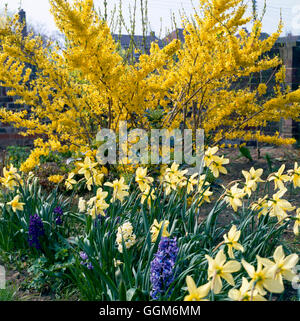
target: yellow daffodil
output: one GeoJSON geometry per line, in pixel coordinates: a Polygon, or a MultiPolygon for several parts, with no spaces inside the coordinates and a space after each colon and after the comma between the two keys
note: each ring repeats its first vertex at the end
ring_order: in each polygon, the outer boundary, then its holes
{"type": "Polygon", "coordinates": [[[105,215],[104,211],[110,206],[106,203],[105,199],[108,195],[108,192],[105,192],[101,189],[103,188],[98,188],[97,192],[95,197],[92,198],[87,202],[89,209],[88,208],[88,212],[93,218],[97,218],[95,217],[100,214],[100,215],[105,216],[105,215]]]}
{"type": "Polygon", "coordinates": [[[258,215],[258,219],[262,214],[264,216],[268,214],[269,210],[268,201],[267,202],[268,195],[264,196],[266,197],[260,198],[259,198],[257,202],[256,202],[251,205],[251,209],[254,211],[259,211],[258,215]]]}
{"type": "Polygon", "coordinates": [[[86,201],[81,197],[80,196],[78,204],[78,208],[80,212],[84,212],[86,209],[86,201]]]}
{"type": "Polygon", "coordinates": [[[200,206],[204,203],[202,202],[206,202],[210,203],[211,202],[209,197],[213,195],[213,192],[210,191],[209,183],[206,181],[205,180],[205,175],[201,175],[199,180],[198,183],[198,194],[200,199],[199,206],[200,206]]]}
{"type": "Polygon", "coordinates": [[[198,184],[198,179],[196,178],[198,175],[198,173],[195,173],[188,178],[188,177],[184,177],[184,178],[180,184],[181,187],[186,187],[186,191],[188,195],[189,194],[194,191],[194,186],[198,184]]]}
{"type": "Polygon", "coordinates": [[[51,175],[53,176],[49,176],[48,179],[49,181],[53,183],[58,184],[62,182],[64,178],[64,176],[60,175],[51,175]]]}
{"type": "Polygon", "coordinates": [[[113,196],[111,200],[111,202],[113,202],[117,200],[117,199],[123,202],[124,198],[128,196],[129,195],[128,188],[129,190],[129,186],[125,184],[125,180],[124,177],[122,177],[118,180],[114,180],[113,183],[107,182],[103,185],[113,188],[113,196]]]}
{"type": "Polygon", "coordinates": [[[264,258],[260,258],[260,260],[264,266],[270,269],[270,270],[273,274],[273,278],[279,281],[283,286],[283,278],[291,282],[292,282],[296,274],[293,270],[296,265],[297,265],[299,258],[297,254],[291,254],[287,256],[285,256],[282,246],[278,246],[275,251],[273,255],[273,257],[274,261],[264,258]]]}
{"type": "Polygon", "coordinates": [[[286,193],[287,189],[282,189],[277,192],[277,193],[273,195],[272,199],[268,202],[268,205],[270,209],[270,217],[277,217],[279,222],[281,222],[288,217],[288,216],[287,212],[292,211],[295,209],[287,200],[281,199],[285,193],[286,193]]]}
{"type": "Polygon", "coordinates": [[[290,179],[291,178],[287,175],[284,175],[283,173],[285,169],[285,165],[283,164],[278,171],[278,172],[271,174],[269,178],[268,177],[268,181],[270,181],[274,180],[275,189],[279,189],[280,190],[285,189],[284,182],[288,182],[290,179]]]}
{"type": "Polygon", "coordinates": [[[291,175],[290,179],[293,183],[294,188],[300,187],[300,167],[297,162],[295,162],[294,167],[294,169],[292,170],[290,170],[287,172],[291,175]]]}
{"type": "Polygon", "coordinates": [[[215,294],[221,293],[222,287],[222,278],[226,280],[230,285],[234,286],[235,284],[232,273],[239,271],[242,265],[238,262],[233,260],[226,262],[226,257],[223,250],[220,250],[214,259],[206,254],[205,257],[208,261],[209,266],[208,267],[208,278],[211,282],[211,288],[215,294]]]}
{"type": "Polygon", "coordinates": [[[4,176],[14,175],[17,174],[17,168],[14,167],[13,164],[10,164],[10,167],[8,171],[5,166],[3,169],[3,172],[4,176]]]}
{"type": "Polygon", "coordinates": [[[296,212],[295,221],[293,228],[293,231],[295,235],[299,235],[300,218],[300,208],[298,208],[296,212]]]}
{"type": "Polygon", "coordinates": [[[186,179],[185,174],[189,171],[187,170],[179,170],[179,164],[177,164],[174,162],[171,166],[171,167],[166,169],[166,176],[168,176],[171,182],[171,183],[175,184],[179,184],[180,183],[184,180],[186,179]]]}
{"type": "Polygon", "coordinates": [[[220,173],[225,174],[227,174],[227,170],[223,165],[229,164],[229,159],[224,158],[224,156],[221,157],[215,156],[213,161],[212,161],[208,167],[212,172],[214,176],[214,177],[218,178],[220,173]]]}
{"type": "Polygon", "coordinates": [[[0,181],[3,186],[10,190],[13,190],[15,186],[18,186],[22,181],[20,176],[17,172],[17,169],[11,164],[9,169],[8,171],[6,167],[3,168],[3,177],[0,178],[0,181]]]}
{"type": "Polygon", "coordinates": [[[66,179],[65,184],[67,190],[71,190],[73,189],[73,185],[77,184],[77,181],[73,179],[73,178],[75,174],[75,173],[72,172],[68,174],[68,178],[66,179]]]}
{"type": "Polygon", "coordinates": [[[211,147],[207,147],[209,148],[205,151],[204,160],[205,164],[208,168],[210,166],[212,162],[218,159],[218,156],[215,155],[218,151],[219,148],[216,146],[212,148],[211,147]]]}
{"type": "Polygon", "coordinates": [[[93,185],[97,186],[101,186],[103,181],[104,175],[103,173],[94,169],[92,169],[90,178],[86,181],[86,185],[89,191],[91,191],[93,185]]]}
{"type": "Polygon", "coordinates": [[[242,279],[242,284],[240,289],[231,289],[228,293],[228,297],[234,301],[267,301],[263,296],[259,295],[258,290],[254,289],[252,289],[252,285],[244,276],[242,279]]]}
{"type": "Polygon", "coordinates": [[[264,181],[260,178],[263,172],[263,169],[258,169],[256,170],[252,167],[249,172],[243,170],[242,173],[245,178],[246,181],[245,182],[244,190],[248,195],[250,197],[252,193],[252,192],[256,191],[258,182],[262,182],[264,181]]]}
{"type": "Polygon", "coordinates": [[[141,204],[145,204],[144,203],[147,198],[147,203],[150,208],[151,206],[151,202],[155,200],[156,198],[155,193],[155,189],[152,189],[151,194],[150,191],[150,186],[142,193],[141,198],[141,204]]]}
{"type": "Polygon", "coordinates": [[[97,163],[93,163],[90,158],[91,157],[87,157],[89,156],[85,157],[84,162],[80,162],[76,163],[76,166],[79,168],[78,173],[79,174],[84,175],[86,180],[88,180],[91,176],[92,169],[96,166],[97,166],[97,163]]]}
{"type": "Polygon", "coordinates": [[[285,290],[283,286],[278,280],[274,280],[274,274],[271,269],[266,267],[264,268],[263,269],[263,265],[259,257],[257,257],[257,270],[255,270],[254,266],[251,265],[243,259],[242,264],[251,279],[251,284],[253,288],[257,290],[259,294],[263,296],[266,295],[266,291],[264,289],[268,290],[269,292],[276,293],[281,293],[285,290]]]}
{"type": "Polygon", "coordinates": [[[147,168],[145,168],[139,167],[136,171],[136,175],[135,180],[138,184],[141,191],[141,192],[145,192],[153,182],[155,180],[152,178],[147,176],[147,168]]]}
{"type": "Polygon", "coordinates": [[[235,212],[236,212],[238,207],[242,206],[242,200],[241,200],[245,195],[246,194],[243,189],[238,188],[238,183],[237,183],[233,186],[232,186],[230,190],[226,190],[226,194],[225,199],[226,203],[229,203],[232,207],[235,212]]]}
{"type": "Polygon", "coordinates": [[[171,179],[169,175],[165,175],[163,183],[166,195],[168,195],[170,194],[172,190],[176,191],[178,186],[178,182],[177,179],[171,179]]]}
{"type": "Polygon", "coordinates": [[[234,259],[233,249],[235,249],[239,251],[244,252],[244,249],[242,245],[238,243],[241,233],[241,231],[238,231],[235,225],[233,225],[229,231],[228,234],[223,236],[224,238],[225,243],[228,247],[228,253],[230,258],[234,259]]]}
{"type": "Polygon", "coordinates": [[[116,242],[118,246],[118,249],[120,253],[123,253],[123,241],[127,249],[131,248],[136,242],[136,236],[133,232],[133,228],[131,223],[129,222],[125,222],[122,226],[118,227],[117,233],[116,242]]]}
{"type": "Polygon", "coordinates": [[[211,286],[209,282],[208,283],[197,288],[197,287],[192,277],[191,276],[187,276],[186,279],[186,281],[189,293],[186,297],[185,295],[184,301],[208,301],[204,299],[208,295],[211,286]]]}
{"type": "Polygon", "coordinates": [[[25,204],[26,203],[19,202],[20,196],[21,195],[16,195],[13,200],[6,204],[11,206],[13,211],[16,212],[17,210],[22,211],[23,211],[23,207],[25,204]]]}
{"type": "Polygon", "coordinates": [[[152,242],[156,242],[157,239],[161,229],[163,225],[163,230],[161,236],[162,237],[169,237],[170,235],[168,231],[167,230],[168,224],[169,226],[169,222],[168,220],[164,220],[159,223],[157,223],[159,222],[155,219],[150,229],[151,235],[152,233],[151,240],[152,242]]]}
{"type": "Polygon", "coordinates": [[[249,172],[245,171],[242,171],[243,175],[244,175],[245,179],[257,181],[255,182],[264,182],[261,178],[261,177],[263,173],[263,169],[260,169],[262,168],[255,170],[252,166],[249,172]]]}
{"type": "Polygon", "coordinates": [[[178,187],[182,187],[186,185],[187,183],[187,178],[184,176],[187,172],[187,170],[182,170],[184,171],[179,170],[179,165],[174,162],[170,168],[166,168],[165,170],[165,174],[164,178],[163,183],[165,190],[166,195],[170,194],[172,190],[177,191],[178,187]]]}

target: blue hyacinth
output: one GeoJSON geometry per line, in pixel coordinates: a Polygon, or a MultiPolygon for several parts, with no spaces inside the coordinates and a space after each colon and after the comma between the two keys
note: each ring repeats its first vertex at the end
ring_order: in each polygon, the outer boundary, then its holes
{"type": "Polygon", "coordinates": [[[151,266],[150,279],[152,286],[151,297],[156,300],[160,299],[162,296],[169,297],[171,294],[170,290],[168,290],[173,281],[175,277],[174,272],[175,263],[177,258],[178,250],[176,238],[170,239],[163,236],[159,244],[158,250],[153,261],[151,262],[151,266]]]}
{"type": "Polygon", "coordinates": [[[34,247],[38,250],[42,249],[41,248],[40,241],[40,237],[46,234],[45,233],[45,232],[43,223],[41,218],[36,214],[30,216],[29,228],[28,235],[28,240],[29,246],[34,247]]]}
{"type": "Polygon", "coordinates": [[[55,221],[56,225],[62,225],[63,221],[62,220],[63,211],[61,207],[59,206],[55,208],[53,212],[54,212],[55,216],[55,221]]]}
{"type": "Polygon", "coordinates": [[[88,256],[85,252],[81,251],[79,254],[81,259],[83,260],[79,263],[84,266],[85,266],[90,270],[94,269],[93,268],[93,266],[91,262],[89,262],[88,257],[88,256]]]}

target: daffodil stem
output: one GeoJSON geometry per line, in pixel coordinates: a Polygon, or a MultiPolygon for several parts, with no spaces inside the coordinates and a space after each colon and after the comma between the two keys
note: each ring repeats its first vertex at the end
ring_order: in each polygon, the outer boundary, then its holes
{"type": "Polygon", "coordinates": [[[214,274],[211,283],[212,281],[211,286],[211,301],[214,301],[214,294],[215,280],[217,273],[215,272],[214,274]]]}
{"type": "Polygon", "coordinates": [[[251,292],[250,301],[253,301],[254,291],[256,284],[256,282],[254,282],[252,286],[251,292]]]}
{"type": "Polygon", "coordinates": [[[223,241],[217,245],[213,250],[212,252],[215,252],[219,247],[225,243],[225,241],[223,241]]]}

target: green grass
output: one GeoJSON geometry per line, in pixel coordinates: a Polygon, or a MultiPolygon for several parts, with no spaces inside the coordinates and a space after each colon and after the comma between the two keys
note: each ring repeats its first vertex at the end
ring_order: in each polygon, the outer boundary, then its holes
{"type": "Polygon", "coordinates": [[[10,287],[9,287],[5,289],[0,289],[0,301],[15,301],[17,300],[16,291],[14,288],[10,287]]]}

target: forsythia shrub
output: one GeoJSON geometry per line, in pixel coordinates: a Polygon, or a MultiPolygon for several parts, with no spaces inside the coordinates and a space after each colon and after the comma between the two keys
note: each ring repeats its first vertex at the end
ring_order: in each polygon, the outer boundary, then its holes
{"type": "Polygon", "coordinates": [[[151,128],[145,112],[162,110],[162,127],[204,128],[206,137],[212,136],[212,143],[216,144],[224,138],[229,139],[239,138],[279,144],[293,143],[294,139],[283,139],[277,134],[269,137],[256,129],[266,127],[267,121],[278,121],[282,118],[299,118],[300,89],[294,91],[284,86],[285,72],[278,57],[269,58],[266,54],[273,46],[282,31],[282,22],[277,31],[264,41],[260,39],[262,26],[261,21],[255,20],[251,32],[247,33],[242,27],[251,21],[252,17],[245,17],[246,6],[242,0],[200,0],[200,8],[193,21],[183,20],[185,41],[174,40],[162,49],[153,42],[149,54],[143,53],[133,65],[122,59],[107,23],[95,12],[93,0],[78,0],[74,1],[50,0],[52,12],[58,27],[67,39],[67,48],[63,50],[53,43],[43,47],[41,37],[24,37],[16,15],[13,19],[6,18],[1,22],[0,39],[0,84],[10,89],[7,94],[19,97],[18,102],[27,105],[29,109],[14,112],[1,108],[0,121],[22,129],[22,135],[37,135],[34,149],[21,167],[21,171],[29,171],[39,164],[40,157],[48,155],[51,151],[85,153],[92,158],[96,151],[95,135],[100,128],[117,129],[120,120],[127,120],[131,128],[151,128]],[[267,85],[262,82],[257,89],[232,85],[247,77],[271,68],[277,68],[276,83],[271,96],[265,97],[267,85]]]}

